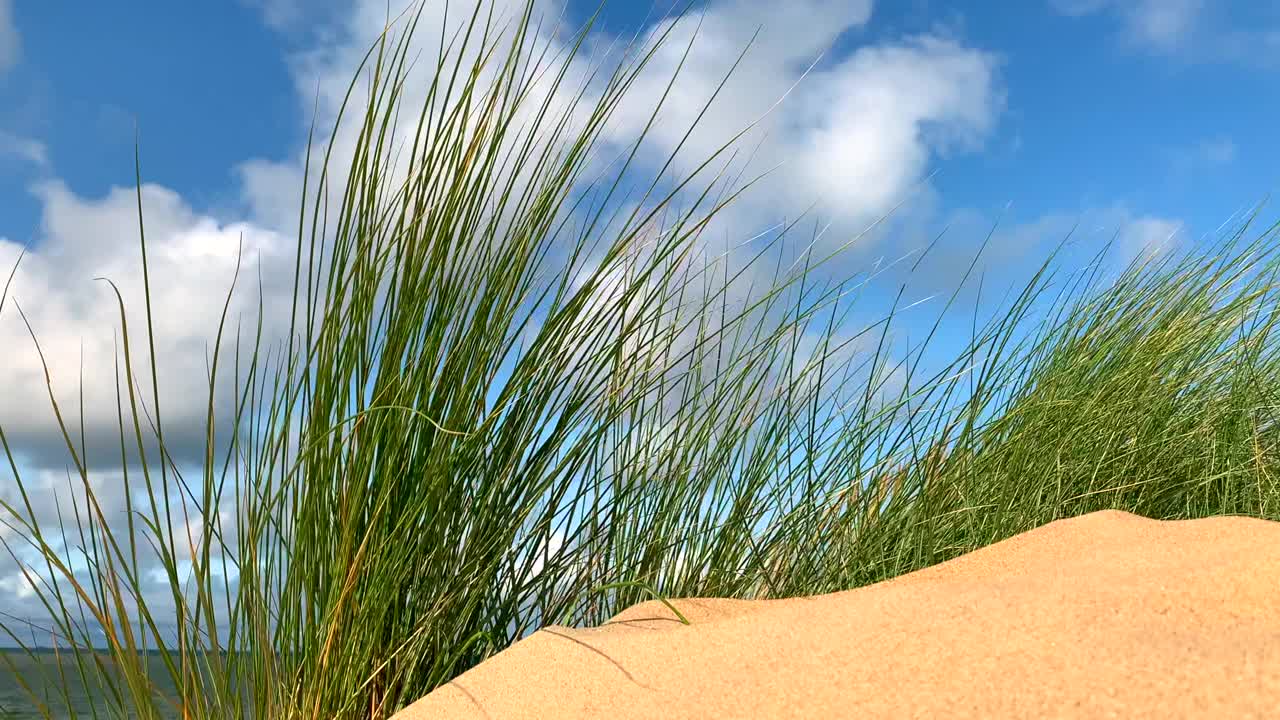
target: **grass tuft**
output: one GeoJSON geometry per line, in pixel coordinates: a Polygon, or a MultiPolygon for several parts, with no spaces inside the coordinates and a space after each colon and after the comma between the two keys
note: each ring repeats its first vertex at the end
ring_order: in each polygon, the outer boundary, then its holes
{"type": "MultiPolygon", "coordinates": [[[[683,596],[788,597],[854,588],[935,564],[1062,517],[1113,507],[1164,520],[1232,514],[1278,519],[1275,324],[1276,227],[1256,231],[1256,214],[1216,245],[1135,261],[1112,284],[1100,285],[1101,254],[1077,277],[1058,280],[1052,255],[1002,315],[978,329],[952,364],[923,378],[917,362],[887,368],[890,316],[854,335],[881,338],[868,366],[859,366],[835,319],[846,285],[815,292],[811,275],[825,260],[782,271],[762,298],[731,308],[728,267],[696,264],[693,253],[706,224],[751,183],[712,201],[720,175],[694,193],[693,182],[742,137],[737,135],[666,195],[656,194],[665,164],[629,217],[601,219],[636,154],[627,155],[598,210],[582,209],[581,181],[606,123],[656,47],[644,48],[612,73],[600,94],[561,110],[533,103],[535,82],[564,83],[591,23],[559,66],[528,68],[533,3],[518,19],[499,29],[481,5],[439,58],[406,155],[394,144],[421,6],[395,19],[356,72],[369,80],[352,155],[336,159],[308,151],[287,337],[271,348],[261,312],[250,338],[230,324],[230,288],[211,355],[204,454],[194,472],[171,457],[161,410],[150,287],[146,288],[145,348],[129,325],[121,292],[107,279],[120,311],[117,407],[124,520],[107,517],[84,448],[45,378],[67,449],[71,504],[43,523],[3,427],[0,438],[18,496],[0,500],[1,544],[23,571],[52,623],[41,632],[6,618],[0,628],[16,649],[0,657],[43,717],[383,718],[547,623],[598,624],[634,602],[683,596]],[[558,239],[572,216],[591,218],[566,255],[558,239]],[[803,333],[819,337],[817,353],[804,359],[796,343],[803,333]],[[1056,283],[1060,293],[1042,318],[1034,303],[1056,283]],[[885,382],[894,371],[908,379],[895,397],[885,382]],[[151,567],[162,571],[163,594],[149,589],[151,567]],[[228,376],[236,394],[214,397],[228,376]],[[228,401],[231,431],[216,421],[228,401]],[[676,194],[698,201],[676,211],[676,194]],[[794,307],[778,304],[794,288],[794,307]]],[[[135,158],[144,277],[148,277],[140,160],[135,158]]],[[[356,104],[353,79],[338,125],[356,104]]]]}

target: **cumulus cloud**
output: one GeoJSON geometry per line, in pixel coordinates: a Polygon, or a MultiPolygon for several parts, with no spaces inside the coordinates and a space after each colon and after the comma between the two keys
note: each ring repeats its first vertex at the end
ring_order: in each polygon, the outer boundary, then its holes
{"type": "MultiPolygon", "coordinates": [[[[153,472],[158,455],[148,422],[157,416],[151,395],[135,189],[116,187],[101,197],[83,198],[55,179],[32,186],[43,208],[40,230],[32,243],[22,244],[0,237],[0,288],[16,266],[0,316],[0,346],[6,349],[0,368],[0,426],[15,454],[33,517],[81,583],[89,581],[88,551],[75,528],[89,517],[84,488],[65,445],[50,400],[43,362],[47,364],[55,397],[104,520],[127,548],[125,489],[115,391],[127,392],[115,373],[123,352],[119,308],[111,286],[94,278],[109,278],[119,289],[125,306],[146,448],[153,472]]],[[[251,347],[257,314],[257,280],[261,274],[267,337],[279,336],[288,307],[285,265],[288,245],[280,236],[246,223],[222,223],[194,209],[174,191],[147,183],[142,189],[161,402],[167,449],[180,468],[187,470],[202,459],[206,438],[210,365],[218,319],[235,275],[237,252],[243,246],[240,276],[231,302],[218,373],[214,423],[220,450],[233,430],[230,360],[238,330],[245,345],[251,347]]],[[[33,641],[47,644],[50,625],[27,574],[47,590],[48,568],[21,536],[27,534],[4,513],[0,538],[17,556],[0,553],[0,609],[9,621],[33,621],[33,641]]],[[[206,523],[217,523],[224,537],[234,538],[238,516],[228,495],[220,506],[203,510],[171,473],[168,488],[180,578],[190,573],[192,547],[199,548],[206,523]]],[[[137,541],[145,602],[162,618],[162,632],[171,633],[172,595],[152,543],[139,523],[137,541]]],[[[25,511],[6,461],[0,473],[0,500],[25,511]]],[[[133,473],[133,509],[151,515],[136,469],[133,473]]],[[[220,548],[213,547],[214,574],[222,567],[220,548]]],[[[132,419],[125,399],[125,433],[132,432],[132,419]]],[[[136,451],[129,445],[130,466],[136,463],[136,451]]],[[[215,585],[235,580],[217,576],[215,585]]]]}
{"type": "MultiPolygon", "coordinates": [[[[680,146],[677,168],[687,173],[752,121],[760,120],[741,141],[753,153],[746,177],[769,171],[723,218],[731,236],[744,237],[766,225],[810,209],[831,224],[824,249],[833,249],[919,187],[932,161],[953,150],[976,150],[992,129],[1005,101],[997,75],[999,58],[946,37],[927,34],[835,53],[832,43],[870,19],[870,3],[800,2],[781,12],[765,2],[711,4],[702,14],[683,19],[625,101],[615,136],[623,139],[640,128],[678,67],[689,41],[698,34],[650,142],[655,157],[664,158],[680,146]],[[687,141],[683,137],[759,25],[761,33],[687,141]],[[824,50],[823,62],[809,70],[824,50]]],[[[650,40],[667,28],[660,25],[648,31],[650,40]]]]}
{"type": "MultiPolygon", "coordinates": [[[[743,145],[755,150],[753,168],[776,169],[722,219],[723,234],[738,241],[814,205],[828,225],[820,250],[835,249],[920,186],[937,157],[979,148],[992,131],[1003,107],[998,58],[948,36],[922,35],[835,51],[836,42],[871,21],[871,1],[802,0],[782,10],[763,0],[714,1],[686,16],[630,91],[605,137],[620,150],[648,118],[696,31],[697,37],[647,146],[651,159],[673,153],[726,72],[759,27],[760,35],[676,158],[678,169],[686,172],[753,120],[764,117],[743,145]]],[[[229,284],[239,238],[245,241],[243,284],[262,276],[268,293],[284,291],[301,193],[302,152],[281,159],[250,159],[240,167],[243,194],[252,212],[248,221],[220,224],[165,188],[149,184],[144,190],[155,308],[166,425],[194,453],[201,441],[207,349],[229,284]]],[[[105,276],[121,284],[135,336],[143,327],[135,197],[131,189],[119,188],[96,200],[78,197],[63,184],[51,181],[35,188],[44,208],[43,232],[29,248],[9,294],[22,305],[45,351],[63,407],[75,407],[83,357],[87,432],[104,461],[115,435],[114,374],[116,307],[108,286],[92,278],[105,276]]],[[[292,63],[302,123],[308,121],[315,100],[322,132],[332,125],[354,67],[388,20],[388,6],[380,0],[355,3],[333,32],[344,41],[298,52],[292,63]]],[[[0,401],[0,422],[16,431],[31,463],[46,465],[63,452],[51,418],[30,410],[47,407],[42,371],[34,352],[23,351],[5,366],[7,384],[17,389],[0,401]]],[[[565,50],[571,28],[553,25],[566,8],[556,1],[539,6],[549,20],[535,42],[548,44],[550,58],[565,50]]],[[[0,345],[32,349],[31,339],[13,306],[0,314],[0,345]]],[[[420,58],[433,58],[443,10],[428,3],[418,35],[420,58]]],[[[300,22],[295,5],[277,0],[254,0],[273,24],[300,22]]],[[[45,147],[33,141],[0,135],[0,149],[42,163],[45,147]]],[[[354,146],[356,128],[350,123],[339,132],[334,157],[340,159],[354,146]]],[[[1058,4],[1065,13],[1097,12],[1108,4],[1102,0],[1058,4]]],[[[0,267],[11,268],[23,245],[0,240],[0,267]]],[[[256,292],[240,292],[232,315],[256,313],[256,292]]],[[[522,1],[501,0],[494,9],[498,19],[515,20],[522,1]]],[[[571,81],[550,96],[564,110],[577,86],[571,81]]],[[[668,18],[643,31],[642,48],[671,26],[668,18]]],[[[573,79],[585,82],[592,64],[588,57],[573,67],[573,79]]],[[[422,101],[424,83],[410,84],[406,107],[422,101]]],[[[0,0],[0,48],[16,46],[2,43],[10,6],[0,0]]],[[[1166,228],[1153,222],[1134,238],[1156,237],[1166,228]]],[[[334,167],[333,187],[340,187],[344,168],[334,167]]],[[[593,46],[605,47],[611,38],[596,37],[593,46]]],[[[880,248],[892,257],[904,247],[880,248]]]]}
{"type": "MultiPolygon", "coordinates": [[[[108,546],[93,542],[88,521],[90,510],[82,480],[59,470],[34,470],[22,473],[27,494],[25,502],[11,481],[0,482],[0,501],[24,508],[29,500],[33,519],[52,549],[83,587],[90,588],[95,580],[91,567],[95,564],[106,567],[108,546]]],[[[66,578],[56,569],[52,575],[24,526],[16,525],[6,512],[0,518],[0,617],[0,622],[12,629],[29,631],[20,639],[42,645],[60,642],[60,632],[50,620],[43,602],[52,601],[50,579],[55,577],[66,593],[66,578]]],[[[170,518],[174,529],[175,564],[181,582],[188,582],[192,571],[192,549],[201,552],[207,522],[225,537],[234,538],[239,520],[230,501],[204,514],[173,486],[170,518]]],[[[138,535],[132,538],[142,579],[139,595],[156,618],[164,642],[176,643],[173,595],[149,530],[138,521],[138,535]]],[[[130,509],[122,492],[123,474],[117,470],[89,472],[87,480],[102,520],[112,529],[131,567],[133,551],[126,533],[126,512],[130,509]]],[[[225,560],[219,541],[210,543],[211,580],[216,594],[237,578],[234,564],[225,560]]],[[[86,607],[84,615],[87,624],[80,627],[101,647],[107,638],[86,607]]],[[[134,493],[132,511],[151,517],[149,502],[138,493],[134,493]]],[[[130,590],[120,597],[129,616],[135,617],[138,598],[130,590]]],[[[220,629],[226,627],[226,609],[214,607],[220,629]]],[[[75,609],[80,599],[69,593],[64,599],[75,609]]],[[[0,635],[0,645],[8,645],[12,639],[0,635]]],[[[120,569],[122,559],[112,555],[111,559],[120,569]]],[[[188,586],[188,601],[193,601],[193,588],[188,586]]]]}
{"type": "MultiPolygon", "coordinates": [[[[68,458],[52,411],[37,342],[48,365],[56,398],[72,429],[78,430],[80,382],[83,376],[85,432],[90,464],[119,464],[116,363],[123,346],[118,305],[110,285],[94,278],[106,278],[117,284],[125,303],[135,374],[149,379],[149,363],[145,348],[146,319],[135,190],[118,186],[101,198],[81,198],[60,181],[45,181],[32,188],[43,206],[40,235],[30,247],[0,238],[0,264],[5,274],[17,267],[0,320],[0,345],[8,350],[0,379],[7,391],[0,398],[0,424],[26,461],[40,467],[60,467],[68,458]]],[[[218,321],[234,276],[238,252],[243,241],[240,286],[232,301],[223,352],[228,353],[238,322],[244,322],[245,342],[250,342],[257,313],[257,277],[261,270],[268,309],[267,327],[277,332],[282,324],[277,313],[287,312],[286,267],[293,260],[287,239],[247,223],[223,224],[198,212],[172,190],[147,183],[142,190],[162,405],[161,410],[170,449],[179,461],[198,457],[203,445],[209,368],[218,321]]],[[[149,393],[145,393],[148,411],[154,415],[149,393]]]]}
{"type": "MultiPolygon", "coordinates": [[[[640,156],[655,170],[674,152],[676,174],[686,174],[734,134],[763,117],[740,146],[753,151],[748,175],[774,167],[715,227],[728,246],[738,245],[769,226],[815,207],[828,224],[818,255],[839,246],[912,193],[928,194],[927,173],[937,158],[978,149],[993,131],[1004,104],[997,57],[946,35],[928,34],[835,50],[871,20],[871,0],[802,0],[782,6],[762,0],[718,0],[686,15],[625,97],[590,168],[600,171],[625,151],[664,92],[694,31],[698,36],[640,156]],[[759,25],[760,35],[687,142],[684,135],[759,25]]],[[[82,372],[86,442],[94,473],[111,473],[119,458],[115,363],[120,351],[118,308],[110,286],[93,278],[106,276],[119,286],[127,309],[135,368],[147,379],[150,365],[141,339],[146,325],[134,189],[120,186],[100,197],[82,197],[57,180],[32,188],[43,207],[41,229],[30,244],[0,239],[0,268],[7,272],[26,251],[0,316],[0,347],[18,349],[0,369],[0,386],[13,389],[0,398],[0,422],[25,463],[39,474],[61,469],[68,459],[48,401],[43,369],[18,307],[25,314],[50,366],[56,398],[77,432],[82,372]]],[[[198,461],[204,444],[209,354],[242,239],[244,246],[239,287],[230,307],[231,322],[256,320],[258,279],[262,278],[267,340],[279,336],[289,308],[297,214],[302,192],[303,149],[296,148],[274,158],[248,158],[238,169],[249,217],[230,222],[215,219],[171,190],[151,183],[142,187],[162,408],[167,443],[179,461],[198,461]]],[[[301,126],[309,125],[315,108],[318,144],[324,146],[356,66],[389,20],[385,0],[361,0],[321,33],[326,39],[291,56],[301,126]]],[[[552,119],[570,111],[577,128],[603,90],[591,71],[612,61],[603,52],[628,40],[597,34],[587,45],[601,54],[576,58],[559,89],[541,77],[514,126],[521,127],[547,100],[552,119]],[[573,107],[580,88],[586,97],[573,107]]],[[[438,48],[467,18],[454,7],[443,34],[444,3],[426,3],[412,56],[417,58],[402,104],[408,110],[423,105],[438,48]]],[[[548,0],[537,7],[544,20],[529,46],[549,58],[563,58],[575,31],[562,2],[548,0]]],[[[329,180],[331,194],[343,186],[359,126],[349,121],[337,131],[329,180]]],[[[295,2],[245,0],[262,8],[266,21],[279,29],[303,23],[295,2]]],[[[494,23],[517,21],[524,0],[497,0],[494,23]]],[[[672,26],[669,18],[641,31],[641,49],[672,26]]],[[[43,146],[18,143],[9,149],[35,162],[44,157],[43,146]]],[[[7,0],[0,0],[0,50],[16,46],[16,35],[6,45],[7,0]]],[[[0,568],[0,586],[22,593],[12,567],[0,568]]],[[[403,114],[396,140],[407,149],[414,130],[403,114]]],[[[497,80],[492,64],[480,74],[480,94],[497,80]]],[[[365,97],[357,84],[354,114],[365,97]]],[[[391,18],[408,3],[392,3],[391,18]]],[[[152,414],[146,382],[140,389],[152,414]]],[[[744,275],[741,286],[761,280],[744,275]]],[[[401,163],[391,178],[408,172],[401,163]]]]}
{"type": "MultiPolygon", "coordinates": [[[[708,227],[692,256],[721,259],[733,275],[760,247],[744,242],[809,210],[825,227],[812,248],[816,259],[845,247],[847,258],[826,268],[835,276],[864,267],[884,253],[897,257],[902,248],[885,245],[885,234],[868,234],[848,248],[866,227],[913,195],[930,196],[926,175],[938,158],[980,149],[995,127],[1005,102],[997,57],[944,34],[926,34],[877,43],[845,43],[872,18],[872,3],[807,0],[788,4],[785,11],[763,0],[721,0],[641,29],[632,52],[643,56],[664,33],[670,33],[628,90],[606,128],[587,177],[628,151],[665,94],[666,98],[637,155],[644,170],[656,170],[672,157],[666,177],[685,178],[736,134],[758,121],[738,143],[740,162],[725,175],[752,178],[769,171],[708,227]],[[745,49],[746,53],[723,87],[719,85],[745,49]]],[[[309,119],[314,107],[320,137],[327,137],[358,62],[392,17],[407,3],[357,2],[346,19],[327,33],[345,40],[298,52],[291,61],[300,108],[309,119]]],[[[239,166],[244,192],[255,222],[286,232],[297,222],[296,209],[304,159],[300,152],[278,160],[257,159],[239,166]]],[[[615,51],[633,39],[596,33],[585,43],[591,52],[574,58],[559,89],[537,85],[527,104],[536,109],[546,100],[553,118],[570,111],[576,128],[602,92],[602,76],[588,83],[592,71],[616,60],[615,51]],[[575,105],[574,96],[580,87],[585,97],[575,105]]],[[[442,38],[450,38],[470,18],[450,13],[450,27],[440,31],[444,8],[427,4],[412,54],[420,59],[405,90],[404,108],[421,106],[442,38]]],[[[541,2],[536,10],[544,20],[530,45],[557,69],[577,27],[566,23],[562,2],[541,2]]],[[[740,275],[728,292],[729,306],[746,304],[746,290],[771,284],[769,263],[760,263],[740,275]]],[[[349,157],[359,128],[348,122],[336,132],[334,158],[349,157]]],[[[493,2],[495,25],[515,20],[524,3],[519,0],[493,2]]],[[[341,187],[346,168],[331,167],[331,190],[341,187]]],[[[414,128],[404,123],[396,140],[407,149],[414,128]]],[[[722,270],[693,282],[692,298],[722,270]]],[[[481,73],[481,94],[494,79],[489,68],[481,73]]],[[[714,171],[704,171],[692,185],[700,189],[714,171]]],[[[357,85],[356,103],[364,99],[357,85]]]]}
{"type": "MultiPolygon", "coordinates": [[[[415,3],[355,2],[338,21],[318,21],[320,29],[291,20],[290,31],[306,29],[327,39],[290,54],[287,59],[294,85],[300,127],[310,130],[314,124],[314,143],[310,150],[311,173],[307,177],[308,156],[306,147],[285,148],[279,156],[250,158],[236,166],[241,198],[250,211],[250,221],[286,233],[296,233],[299,207],[303,197],[305,179],[310,205],[317,187],[321,161],[327,152],[333,160],[323,169],[329,207],[338,208],[350,170],[349,163],[360,140],[362,118],[370,101],[371,59],[365,62],[362,72],[352,88],[352,77],[385,30],[389,47],[394,44],[413,14],[415,3]],[[345,122],[338,123],[345,103],[345,122]]],[[[423,8],[412,54],[418,58],[405,75],[398,103],[401,110],[400,120],[388,137],[388,144],[406,155],[414,140],[416,112],[425,104],[434,71],[435,56],[445,51],[440,38],[459,40],[454,36],[471,17],[454,6],[447,14],[448,26],[443,32],[446,16],[444,3],[427,3],[423,8]]],[[[456,59],[465,68],[479,56],[478,40],[471,38],[471,45],[450,55],[444,66],[452,68],[456,59]]],[[[402,159],[383,167],[388,187],[396,187],[406,179],[409,169],[402,159]]],[[[523,1],[499,0],[495,4],[496,25],[511,21],[523,1]]],[[[481,96],[496,83],[494,62],[481,71],[475,93],[481,96]]],[[[474,132],[480,118],[475,114],[465,122],[469,131],[474,132]]],[[[437,109],[429,118],[428,126],[439,120],[442,110],[437,109]]],[[[536,105],[542,97],[533,97],[528,103],[536,105]]],[[[269,23],[274,11],[264,10],[269,23]]],[[[457,103],[457,89],[449,104],[457,103]]],[[[498,43],[490,38],[490,48],[498,43]]]]}
{"type": "MultiPolygon", "coordinates": [[[[741,238],[780,218],[797,214],[813,204],[846,230],[884,213],[921,181],[933,159],[951,151],[977,150],[994,127],[1004,103],[996,56],[968,47],[953,37],[925,35],[835,52],[835,41],[864,26],[871,17],[872,3],[810,0],[788,4],[785,13],[764,0],[720,0],[676,20],[667,18],[642,31],[637,55],[664,33],[670,34],[625,96],[604,136],[618,152],[640,132],[663,95],[667,94],[659,120],[649,132],[641,157],[658,166],[679,147],[675,171],[687,174],[751,122],[768,114],[740,144],[754,153],[748,176],[774,168],[737,208],[725,214],[726,231],[741,238]],[[702,119],[697,116],[759,27],[760,34],[702,119]],[[670,92],[666,88],[696,32],[696,39],[670,92]],[[684,136],[697,119],[697,126],[687,140],[684,136]]],[[[382,31],[389,16],[385,2],[356,2],[342,27],[332,33],[346,41],[298,52],[291,61],[300,107],[308,118],[315,107],[322,138],[334,120],[358,61],[382,31]]],[[[255,208],[258,221],[284,227],[297,203],[296,189],[304,162],[300,152],[281,161],[254,160],[241,166],[246,198],[255,208]]],[[[563,24],[565,7],[559,2],[541,2],[538,7],[546,21],[534,45],[554,58],[566,52],[575,26],[563,24]]],[[[443,33],[437,32],[444,10],[428,3],[417,38],[418,71],[427,79],[443,33]]],[[[579,82],[584,82],[598,60],[581,55],[570,68],[569,81],[552,95],[552,116],[570,106],[579,82]]],[[[494,4],[495,17],[514,20],[523,2],[500,0],[494,4]]],[[[409,82],[404,106],[413,108],[425,95],[427,82],[409,82]]],[[[595,49],[625,44],[628,39],[595,35],[589,45],[595,49]]],[[[338,148],[353,146],[357,128],[348,126],[338,135],[338,148]]],[[[580,105],[585,111],[600,94],[602,78],[597,78],[580,105]]],[[[468,19],[453,12],[453,31],[468,19]]],[[[413,130],[404,127],[399,140],[406,143],[413,130]]]]}

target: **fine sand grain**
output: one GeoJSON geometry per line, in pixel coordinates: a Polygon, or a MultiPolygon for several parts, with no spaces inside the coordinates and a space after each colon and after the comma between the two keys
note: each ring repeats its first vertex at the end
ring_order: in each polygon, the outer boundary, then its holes
{"type": "Polygon", "coordinates": [[[763,601],[688,599],[672,601],[692,623],[685,627],[659,601],[631,606],[598,628],[546,627],[465,673],[395,716],[395,720],[450,718],[1182,718],[1280,718],[1280,523],[1233,516],[1184,521],[1156,521],[1120,511],[1104,511],[1054,522],[939,565],[865,588],[813,597],[763,601]]]}

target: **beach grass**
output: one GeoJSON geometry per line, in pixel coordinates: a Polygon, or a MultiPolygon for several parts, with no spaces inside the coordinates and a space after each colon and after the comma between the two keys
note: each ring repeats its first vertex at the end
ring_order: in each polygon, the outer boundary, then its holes
{"type": "MultiPolygon", "coordinates": [[[[0,437],[17,492],[0,503],[5,550],[28,569],[31,587],[48,610],[59,663],[16,662],[45,652],[26,625],[0,620],[15,651],[0,655],[40,717],[69,716],[71,686],[99,687],[90,717],[279,718],[383,718],[545,624],[596,625],[628,605],[658,597],[790,597],[855,588],[929,566],[1063,517],[1114,507],[1161,520],[1232,514],[1278,519],[1275,318],[1277,232],[1251,213],[1210,242],[1138,260],[1104,283],[1105,252],[1078,273],[1062,276],[1052,253],[1018,295],[942,369],[924,374],[913,360],[892,363],[886,342],[896,314],[852,331],[837,322],[853,282],[820,285],[814,274],[831,255],[776,269],[774,284],[745,304],[730,302],[728,264],[693,255],[706,224],[751,186],[707,176],[736,152],[736,135],[695,172],[658,192],[665,164],[629,218],[603,216],[635,154],[620,164],[598,211],[585,210],[581,181],[601,132],[654,48],[615,70],[599,97],[559,114],[526,103],[533,79],[562,79],[570,57],[536,71],[520,61],[532,43],[533,4],[500,33],[482,4],[438,64],[424,107],[400,107],[420,9],[398,16],[355,74],[341,120],[361,129],[351,157],[310,152],[299,215],[291,326],[278,344],[224,314],[210,356],[207,447],[196,478],[168,455],[159,387],[150,288],[146,290],[145,327],[133,326],[109,278],[103,289],[120,306],[119,425],[127,524],[103,514],[72,408],[58,407],[53,387],[75,379],[45,376],[66,443],[68,471],[84,502],[42,525],[4,427],[0,437]],[[148,557],[163,569],[164,601],[146,589],[148,557]],[[392,144],[402,117],[418,118],[412,148],[392,144]],[[563,255],[566,216],[588,219],[563,255]],[[215,409],[231,402],[234,433],[218,427],[215,409]],[[848,337],[871,338],[869,354],[847,352],[848,337]],[[821,338],[808,358],[796,349],[804,333],[821,338]],[[329,188],[331,167],[350,168],[341,187],[329,188]],[[228,377],[237,393],[216,396],[214,379],[228,377]],[[231,502],[235,522],[210,511],[231,502]]],[[[139,240],[145,270],[147,238],[138,161],[139,240]]],[[[3,286],[0,313],[22,313],[3,286]]]]}

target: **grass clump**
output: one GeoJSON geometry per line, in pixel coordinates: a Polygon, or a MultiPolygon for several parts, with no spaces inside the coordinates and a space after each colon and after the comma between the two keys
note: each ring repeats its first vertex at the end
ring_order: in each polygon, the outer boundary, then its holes
{"type": "MultiPolygon", "coordinates": [[[[1274,324],[1275,227],[1246,242],[1251,220],[1219,245],[1134,263],[1109,287],[1097,286],[1102,255],[1074,281],[1063,281],[1049,320],[1033,315],[1034,304],[1055,278],[1051,257],[1004,314],[978,331],[952,365],[921,379],[917,362],[898,365],[908,388],[886,399],[884,345],[862,366],[836,331],[845,284],[815,292],[811,273],[829,257],[778,270],[774,287],[742,308],[731,307],[727,264],[696,265],[692,253],[702,229],[737,193],[711,201],[719,176],[683,212],[673,202],[736,138],[663,197],[655,179],[633,215],[601,221],[634,151],[567,255],[550,262],[569,218],[588,196],[572,198],[605,124],[653,50],[615,71],[588,109],[530,106],[535,79],[565,80],[571,57],[551,71],[521,64],[531,38],[532,5],[502,33],[479,8],[439,59],[408,149],[393,146],[417,14],[409,13],[365,57],[369,93],[342,188],[330,188],[330,152],[307,163],[288,336],[270,347],[261,323],[231,343],[226,311],[211,356],[206,447],[198,478],[185,474],[166,446],[148,288],[145,340],[121,316],[120,450],[128,523],[107,520],[82,449],[56,403],[73,481],[83,499],[56,527],[41,523],[3,428],[0,437],[18,493],[0,512],[12,534],[1,537],[50,614],[58,661],[48,664],[20,624],[0,625],[19,650],[3,658],[45,717],[383,718],[545,623],[593,624],[652,596],[784,597],[857,587],[934,564],[1061,517],[1112,507],[1170,520],[1224,513],[1277,518],[1274,324]],[[147,562],[161,566],[168,593],[160,600],[145,592],[147,562]],[[215,407],[230,401],[234,431],[218,437],[215,407]],[[816,322],[820,342],[806,361],[796,343],[816,322]],[[235,397],[214,396],[219,378],[230,377],[235,397]],[[238,511],[233,523],[213,511],[229,501],[238,511]],[[82,707],[72,696],[79,686],[96,688],[82,707]],[[794,308],[778,304],[794,288],[794,308]]],[[[888,336],[894,313],[856,336],[888,336]]],[[[139,188],[139,230],[145,274],[146,239],[139,188]]]]}

